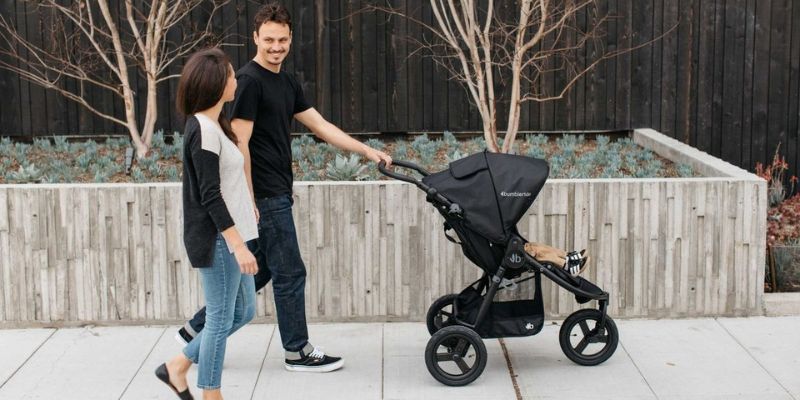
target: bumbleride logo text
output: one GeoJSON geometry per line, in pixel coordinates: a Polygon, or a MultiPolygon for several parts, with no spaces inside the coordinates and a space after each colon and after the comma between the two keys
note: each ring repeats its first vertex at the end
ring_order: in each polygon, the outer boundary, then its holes
{"type": "Polygon", "coordinates": [[[528,192],[507,192],[503,191],[502,193],[501,191],[501,196],[506,197],[530,197],[532,193],[528,192]]]}

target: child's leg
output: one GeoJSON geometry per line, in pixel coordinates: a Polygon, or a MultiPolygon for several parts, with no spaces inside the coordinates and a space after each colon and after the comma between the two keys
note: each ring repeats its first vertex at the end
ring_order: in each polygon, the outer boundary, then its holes
{"type": "Polygon", "coordinates": [[[526,243],[524,247],[529,254],[539,261],[553,264],[559,266],[563,266],[566,261],[566,252],[555,248],[551,246],[537,243],[526,243]]]}
{"type": "Polygon", "coordinates": [[[558,249],[548,245],[530,242],[525,244],[525,250],[538,261],[548,263],[562,267],[575,277],[584,271],[588,261],[588,256],[585,255],[585,250],[578,252],[573,251],[568,253],[562,249],[558,249]]]}

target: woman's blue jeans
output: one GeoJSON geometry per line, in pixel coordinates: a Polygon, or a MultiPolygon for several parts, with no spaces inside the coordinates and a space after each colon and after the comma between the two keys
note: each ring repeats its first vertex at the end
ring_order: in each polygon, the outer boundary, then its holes
{"type": "Polygon", "coordinates": [[[242,274],[234,255],[230,253],[223,237],[220,233],[216,239],[213,263],[210,267],[198,268],[200,274],[206,305],[206,321],[204,329],[183,350],[184,355],[194,363],[199,364],[198,373],[198,387],[202,389],[218,389],[221,385],[221,376],[226,347],[227,338],[254,318],[255,310],[255,289],[253,276],[242,274]]]}

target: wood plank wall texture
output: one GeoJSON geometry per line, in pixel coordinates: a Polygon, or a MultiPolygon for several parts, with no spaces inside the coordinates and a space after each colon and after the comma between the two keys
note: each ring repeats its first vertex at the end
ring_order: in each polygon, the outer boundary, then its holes
{"type": "MultiPolygon", "coordinates": [[[[566,248],[587,248],[595,260],[585,276],[611,293],[610,314],[617,317],[675,317],[761,314],[765,227],[765,219],[753,217],[766,209],[765,185],[756,181],[740,181],[730,178],[699,178],[686,180],[668,179],[633,180],[549,181],[519,227],[528,239],[566,248]]],[[[124,185],[72,185],[0,186],[0,324],[20,326],[31,323],[174,321],[189,317],[200,304],[203,295],[195,272],[189,267],[182,245],[180,184],[124,185]]],[[[308,267],[307,308],[309,319],[317,321],[384,320],[421,320],[433,298],[458,291],[478,276],[480,270],[465,260],[458,247],[447,241],[441,231],[441,218],[415,186],[393,182],[372,183],[297,183],[295,189],[295,215],[302,254],[308,267]]],[[[549,314],[564,317],[577,308],[572,296],[545,280],[543,292],[549,314]]],[[[274,316],[271,290],[259,294],[258,316],[274,316]]],[[[522,295],[531,295],[530,287],[521,288],[522,295]]]]}
{"type": "MultiPolygon", "coordinates": [[[[646,42],[679,25],[673,33],[650,46],[606,62],[580,82],[565,100],[554,102],[524,104],[520,129],[535,131],[587,130],[621,130],[653,128],[743,168],[753,171],[756,161],[769,162],[779,142],[793,171],[800,163],[798,136],[800,129],[800,0],[598,0],[598,13],[620,17],[609,20],[603,44],[610,50],[646,42]]],[[[407,57],[415,49],[405,37],[421,38],[422,29],[405,21],[379,14],[356,14],[368,1],[314,1],[284,0],[294,16],[294,47],[285,67],[296,74],[309,100],[328,118],[350,132],[473,131],[481,129],[476,111],[469,106],[464,88],[451,81],[429,58],[407,57]]],[[[7,72],[0,70],[0,91],[7,100],[0,107],[0,136],[24,136],[123,133],[121,129],[53,93],[45,91],[7,72]]],[[[225,48],[239,67],[255,54],[250,38],[251,21],[262,1],[232,1],[214,21],[215,29],[239,35],[230,40],[244,45],[225,48]]],[[[0,0],[0,10],[34,41],[43,40],[35,8],[18,1],[0,0]]],[[[173,80],[159,91],[160,110],[158,127],[170,131],[183,129],[172,104],[177,83],[173,80]]],[[[432,17],[428,2],[396,0],[390,3],[429,23],[432,17]]],[[[121,103],[107,94],[96,90],[90,93],[91,100],[105,111],[121,112],[121,103]]],[[[144,109],[145,80],[132,76],[139,88],[138,107],[144,109]]],[[[543,80],[541,89],[552,89],[564,78],[556,76],[543,80]]],[[[513,2],[496,2],[499,13],[513,13],[513,2]]],[[[180,73],[179,62],[168,73],[180,73]]],[[[202,19],[201,12],[191,16],[195,22],[202,19]]],[[[588,55],[582,53],[578,64],[585,63],[588,55]]]]}

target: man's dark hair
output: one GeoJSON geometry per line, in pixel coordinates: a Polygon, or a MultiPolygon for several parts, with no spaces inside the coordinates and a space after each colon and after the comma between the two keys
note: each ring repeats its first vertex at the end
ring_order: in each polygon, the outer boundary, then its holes
{"type": "Polygon", "coordinates": [[[292,27],[292,23],[290,14],[287,8],[278,2],[271,2],[260,8],[256,14],[254,20],[254,31],[257,32],[262,25],[268,22],[272,22],[289,25],[288,26],[291,32],[292,27]]]}

